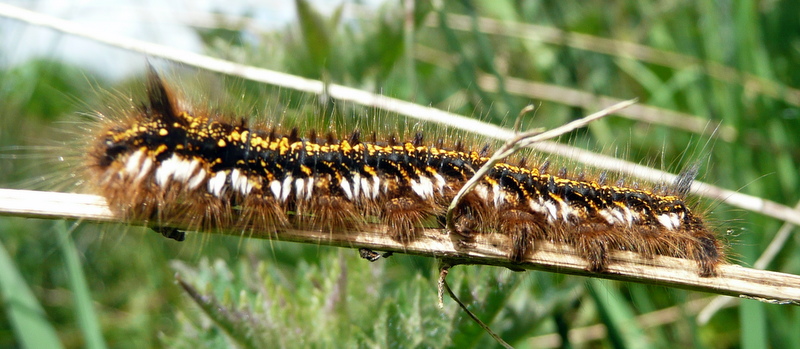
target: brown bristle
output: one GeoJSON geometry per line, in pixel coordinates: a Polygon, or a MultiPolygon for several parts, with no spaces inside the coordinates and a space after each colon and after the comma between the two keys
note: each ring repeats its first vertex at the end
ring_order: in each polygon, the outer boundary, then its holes
{"type": "Polygon", "coordinates": [[[299,132],[297,128],[292,128],[288,137],[288,142],[290,143],[294,143],[299,141],[300,139],[298,135],[299,132]]]}
{"type": "Polygon", "coordinates": [[[424,140],[424,136],[422,132],[416,132],[413,140],[412,143],[415,147],[418,147],[422,145],[424,140]]]}
{"type": "Polygon", "coordinates": [[[243,117],[242,117],[238,119],[238,124],[234,127],[238,127],[244,129],[249,128],[249,124],[247,119],[243,117]]]}
{"type": "Polygon", "coordinates": [[[539,167],[539,172],[542,174],[547,174],[550,165],[550,161],[549,160],[545,160],[539,167]]]}
{"type": "Polygon", "coordinates": [[[153,66],[148,65],[148,78],[147,89],[148,101],[142,105],[141,109],[144,113],[143,116],[151,120],[163,120],[167,122],[181,121],[176,118],[177,111],[174,107],[174,103],[170,94],[166,86],[158,75],[153,66]]]}
{"type": "Polygon", "coordinates": [[[309,142],[314,143],[319,143],[319,141],[316,130],[313,129],[309,131],[307,138],[309,142]]]}
{"type": "Polygon", "coordinates": [[[490,146],[489,144],[485,144],[481,149],[478,154],[482,157],[488,157],[490,153],[490,146]]]}
{"type": "Polygon", "coordinates": [[[674,186],[675,194],[680,196],[684,196],[688,194],[691,188],[692,183],[699,172],[699,164],[694,164],[683,171],[679,174],[675,180],[674,186]]]}
{"type": "Polygon", "coordinates": [[[457,140],[454,145],[454,151],[457,152],[464,152],[464,147],[463,143],[459,140],[457,140]]]}
{"type": "Polygon", "coordinates": [[[599,185],[604,186],[607,184],[608,176],[608,175],[606,171],[602,171],[599,176],[597,182],[599,185]]]}
{"type": "Polygon", "coordinates": [[[361,134],[360,130],[356,130],[351,133],[349,138],[348,141],[351,145],[356,145],[361,143],[360,138],[361,138],[361,134]]]}

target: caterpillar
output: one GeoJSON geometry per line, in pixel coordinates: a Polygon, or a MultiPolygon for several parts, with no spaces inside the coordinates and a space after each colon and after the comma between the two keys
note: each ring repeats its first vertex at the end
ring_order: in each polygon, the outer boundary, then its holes
{"type": "MultiPolygon", "coordinates": [[[[463,144],[447,147],[442,139],[427,143],[421,132],[409,140],[385,139],[355,131],[341,138],[329,133],[323,136],[313,131],[302,137],[296,128],[289,130],[251,126],[245,118],[233,123],[214,115],[197,115],[179,107],[178,99],[151,67],[148,77],[146,100],[124,117],[105,121],[86,150],[84,169],[96,190],[105,197],[112,211],[126,219],[161,223],[179,218],[191,221],[198,230],[258,228],[262,231],[276,231],[290,227],[325,230],[355,230],[368,222],[381,223],[390,237],[401,243],[412,242],[425,223],[443,226],[440,218],[460,188],[488,159],[488,147],[479,151],[464,149],[463,144]]],[[[465,238],[479,234],[506,234],[513,243],[507,258],[518,263],[535,250],[537,242],[548,241],[572,246],[583,255],[592,271],[604,271],[611,250],[634,251],[646,257],[661,255],[688,259],[697,262],[699,276],[713,276],[724,257],[723,245],[683,199],[696,171],[686,171],[672,188],[661,193],[609,184],[605,174],[595,181],[569,177],[563,169],[551,175],[548,161],[535,168],[522,162],[517,165],[502,162],[494,166],[455,208],[453,233],[465,238]]],[[[167,236],[182,240],[182,234],[166,228],[160,231],[167,236]]]]}

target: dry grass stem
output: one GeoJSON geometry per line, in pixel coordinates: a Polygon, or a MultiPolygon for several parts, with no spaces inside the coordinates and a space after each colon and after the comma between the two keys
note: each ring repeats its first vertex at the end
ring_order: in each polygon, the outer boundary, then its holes
{"type": "MultiPolygon", "coordinates": [[[[533,253],[525,257],[521,263],[512,263],[506,255],[512,243],[503,234],[483,234],[468,242],[458,239],[456,234],[445,234],[441,229],[423,229],[418,238],[406,245],[393,240],[385,232],[385,226],[374,225],[357,232],[326,232],[306,230],[288,229],[276,233],[260,231],[255,227],[246,236],[251,237],[353,248],[364,248],[446,259],[455,264],[468,264],[500,266],[515,269],[540,270],[568,274],[644,283],[679,288],[758,300],[778,304],[800,304],[800,276],[748,268],[727,264],[719,266],[719,277],[699,278],[695,261],[659,256],[648,260],[635,253],[618,251],[611,254],[607,271],[600,273],[589,272],[587,262],[570,247],[540,242],[533,253]]],[[[122,222],[109,211],[103,198],[92,195],[5,189],[0,189],[0,215],[50,219],[75,219],[98,222],[122,222]]],[[[168,224],[177,228],[188,226],[190,222],[177,222],[168,224]]],[[[242,234],[238,232],[211,232],[219,234],[242,234]]]]}

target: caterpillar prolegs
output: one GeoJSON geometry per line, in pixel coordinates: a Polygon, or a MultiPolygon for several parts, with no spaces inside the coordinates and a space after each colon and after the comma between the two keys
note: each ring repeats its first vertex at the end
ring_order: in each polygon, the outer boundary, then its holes
{"type": "MultiPolygon", "coordinates": [[[[443,216],[447,206],[468,179],[488,160],[488,149],[473,152],[460,145],[448,148],[442,140],[428,142],[420,132],[410,140],[384,139],[356,131],[340,138],[330,134],[322,136],[314,132],[302,137],[296,129],[267,128],[214,115],[198,115],[180,108],[176,98],[154,71],[149,74],[147,100],[123,117],[107,120],[87,150],[85,169],[114,212],[128,219],[162,222],[178,217],[191,220],[199,229],[244,229],[255,226],[266,232],[291,227],[326,230],[355,229],[369,221],[384,224],[386,233],[398,242],[413,241],[419,229],[443,216]]],[[[494,166],[455,208],[455,233],[467,237],[477,234],[506,234],[514,244],[507,256],[517,263],[534,250],[537,242],[546,241],[572,246],[588,260],[591,270],[602,271],[607,264],[610,250],[634,251],[645,256],[665,255],[697,261],[700,276],[712,276],[724,256],[721,243],[684,201],[685,190],[695,175],[690,170],[672,187],[662,193],[608,184],[604,175],[594,181],[548,173],[546,164],[538,167],[501,163],[494,166]]]]}

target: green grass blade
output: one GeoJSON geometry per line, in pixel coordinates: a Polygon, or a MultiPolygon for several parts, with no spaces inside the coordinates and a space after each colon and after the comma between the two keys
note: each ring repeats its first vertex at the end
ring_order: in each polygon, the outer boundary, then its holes
{"type": "Polygon", "coordinates": [[[648,337],[644,333],[642,329],[636,322],[635,315],[630,306],[616,289],[608,286],[608,281],[604,281],[597,279],[591,279],[587,284],[591,296],[597,306],[600,318],[607,328],[608,334],[608,338],[615,347],[622,348],[647,348],[649,343],[648,337]]]}
{"type": "Polygon", "coordinates": [[[67,230],[65,221],[59,221],[55,223],[55,229],[59,239],[59,247],[63,254],[65,266],[67,269],[69,284],[72,291],[75,310],[79,325],[84,337],[86,348],[101,349],[106,347],[101,328],[99,322],[95,313],[93,303],[86,279],[82,269],[80,259],[77,253],[76,248],[70,236],[74,228],[67,230]]]}
{"type": "Polygon", "coordinates": [[[5,247],[0,243],[0,293],[4,307],[17,339],[22,347],[29,348],[63,348],[55,330],[47,318],[44,310],[15,266],[5,247]]]}
{"type": "Polygon", "coordinates": [[[742,348],[747,349],[765,348],[770,347],[767,335],[767,326],[766,322],[764,304],[760,302],[752,300],[742,300],[740,307],[740,320],[742,324],[741,339],[742,348]]]}

